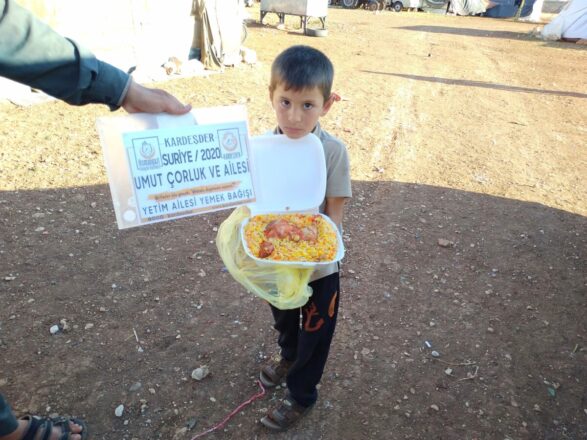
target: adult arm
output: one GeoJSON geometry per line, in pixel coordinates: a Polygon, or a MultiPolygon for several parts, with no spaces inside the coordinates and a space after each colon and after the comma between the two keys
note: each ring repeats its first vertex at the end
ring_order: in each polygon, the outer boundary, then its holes
{"type": "Polygon", "coordinates": [[[72,105],[82,105],[90,103],[103,103],[114,109],[119,107],[131,83],[129,75],[119,69],[96,59],[94,55],[72,41],[60,35],[19,5],[13,0],[0,0],[0,75],[41,90],[72,105]]]}
{"type": "Polygon", "coordinates": [[[48,94],[73,105],[82,105],[90,103],[104,103],[114,110],[121,106],[129,112],[140,112],[182,114],[188,112],[192,107],[182,105],[176,98],[164,91],[144,87],[132,81],[130,75],[111,65],[97,59],[93,54],[74,42],[60,35],[19,5],[13,0],[0,0],[0,75],[41,90],[48,94]]]}

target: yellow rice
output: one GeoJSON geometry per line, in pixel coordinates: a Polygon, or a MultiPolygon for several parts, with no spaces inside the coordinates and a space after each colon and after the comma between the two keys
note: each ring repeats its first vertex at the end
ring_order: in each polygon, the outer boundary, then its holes
{"type": "Polygon", "coordinates": [[[253,216],[245,227],[245,240],[252,255],[259,256],[260,246],[263,241],[268,241],[272,243],[275,249],[271,255],[264,259],[268,260],[281,261],[314,262],[330,261],[335,258],[337,251],[337,237],[334,228],[323,217],[309,214],[266,214],[253,216]],[[267,238],[264,233],[266,227],[271,221],[283,219],[301,229],[308,226],[315,224],[318,230],[318,236],[315,242],[301,240],[296,242],[288,238],[267,238]]]}

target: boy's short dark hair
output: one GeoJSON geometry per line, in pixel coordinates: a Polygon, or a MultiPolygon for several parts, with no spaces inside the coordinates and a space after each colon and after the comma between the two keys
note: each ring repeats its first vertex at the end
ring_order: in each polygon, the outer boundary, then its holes
{"type": "Polygon", "coordinates": [[[334,74],[334,69],[332,63],[325,54],[314,48],[303,45],[296,45],[285,50],[277,56],[272,65],[269,89],[272,95],[278,84],[283,84],[286,90],[292,89],[298,91],[309,88],[318,87],[322,93],[325,101],[330,97],[334,74]]]}

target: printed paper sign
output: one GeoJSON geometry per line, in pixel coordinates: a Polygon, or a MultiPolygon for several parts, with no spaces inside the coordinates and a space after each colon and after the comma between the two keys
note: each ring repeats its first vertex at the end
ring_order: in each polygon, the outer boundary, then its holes
{"type": "MultiPolygon", "coordinates": [[[[223,209],[254,202],[255,196],[249,162],[248,134],[246,120],[227,123],[200,125],[186,125],[177,127],[152,129],[121,133],[124,155],[119,153],[121,149],[105,149],[105,157],[119,228],[125,228],[223,209]],[[120,161],[126,162],[127,167],[121,167],[120,161]]],[[[104,142],[108,137],[102,127],[101,137],[104,142]]]]}

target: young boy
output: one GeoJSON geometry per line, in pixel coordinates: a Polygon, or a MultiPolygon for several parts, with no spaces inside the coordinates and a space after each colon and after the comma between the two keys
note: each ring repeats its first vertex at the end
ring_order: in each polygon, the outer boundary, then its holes
{"type": "MultiPolygon", "coordinates": [[[[300,324],[300,309],[280,310],[271,306],[276,328],[279,332],[278,343],[281,349],[280,358],[272,360],[261,368],[260,380],[267,387],[279,386],[285,378],[287,385],[287,394],[281,403],[261,419],[262,424],[273,430],[284,431],[307,413],[317,400],[317,386],[323,373],[336,324],[340,295],[338,265],[335,263],[315,271],[312,276],[310,285],[314,293],[301,309],[302,319],[300,324]]],[[[348,156],[345,145],[319,127],[319,118],[326,115],[338,97],[331,92],[334,70],[331,62],[323,53],[313,48],[299,45],[288,48],[279,55],[272,64],[269,94],[278,122],[273,134],[282,134],[295,139],[313,133],[321,140],[325,153],[327,172],[327,183],[325,199],[320,207],[320,212],[325,213],[341,228],[345,200],[351,197],[351,186],[348,156]]]]}

